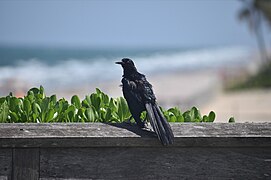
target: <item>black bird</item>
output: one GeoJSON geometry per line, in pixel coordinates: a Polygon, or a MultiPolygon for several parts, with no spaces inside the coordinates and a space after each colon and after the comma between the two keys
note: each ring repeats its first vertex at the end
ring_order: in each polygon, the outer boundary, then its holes
{"type": "Polygon", "coordinates": [[[141,121],[140,116],[143,111],[147,111],[148,117],[150,121],[151,125],[158,137],[162,144],[165,145],[172,144],[174,136],[171,128],[165,117],[163,115],[159,107],[156,102],[156,98],[154,94],[152,89],[152,85],[147,81],[145,75],[138,72],[132,60],[128,58],[124,58],[119,62],[115,63],[122,65],[123,69],[122,88],[124,97],[126,100],[131,113],[136,122],[139,127],[143,128],[145,127],[145,123],[141,121]]]}

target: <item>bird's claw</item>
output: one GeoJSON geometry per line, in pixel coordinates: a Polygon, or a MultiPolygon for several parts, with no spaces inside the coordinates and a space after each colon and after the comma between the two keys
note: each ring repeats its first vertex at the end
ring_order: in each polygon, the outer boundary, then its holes
{"type": "Polygon", "coordinates": [[[137,123],[138,126],[143,129],[149,129],[148,126],[148,124],[146,120],[143,121],[139,122],[141,123],[137,123]]]}

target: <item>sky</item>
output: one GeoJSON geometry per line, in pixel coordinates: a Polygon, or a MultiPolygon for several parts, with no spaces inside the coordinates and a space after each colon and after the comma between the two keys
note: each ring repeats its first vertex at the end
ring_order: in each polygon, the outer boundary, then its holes
{"type": "Polygon", "coordinates": [[[84,47],[89,46],[110,47],[114,46],[121,47],[173,47],[184,46],[189,47],[206,46],[229,45],[243,45],[254,46],[256,41],[244,23],[240,23],[237,18],[238,11],[242,6],[241,2],[237,0],[189,0],[169,1],[155,0],[144,1],[128,0],[96,1],[92,0],[88,1],[66,1],[62,0],[36,1],[30,1],[0,0],[0,44],[16,45],[64,46],[84,47]]]}

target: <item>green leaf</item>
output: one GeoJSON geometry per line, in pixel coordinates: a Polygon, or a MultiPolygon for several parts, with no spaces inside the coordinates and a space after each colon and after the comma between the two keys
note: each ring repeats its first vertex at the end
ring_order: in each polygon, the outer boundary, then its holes
{"type": "Polygon", "coordinates": [[[94,106],[96,111],[99,111],[101,102],[101,97],[100,97],[96,94],[91,94],[90,97],[91,101],[91,105],[94,106]]]}
{"type": "Polygon", "coordinates": [[[76,95],[74,95],[73,97],[72,95],[71,102],[77,109],[81,108],[81,103],[79,97],[76,95]]]}
{"type": "Polygon", "coordinates": [[[41,103],[41,107],[40,105],[42,112],[44,112],[48,111],[49,107],[49,103],[50,101],[49,97],[45,97],[42,101],[41,103]]]}
{"type": "Polygon", "coordinates": [[[40,112],[41,114],[41,109],[39,105],[37,103],[33,103],[32,108],[33,113],[37,114],[37,116],[40,112]]]}
{"type": "Polygon", "coordinates": [[[94,122],[95,120],[95,114],[94,110],[90,107],[91,108],[87,108],[85,112],[85,114],[87,118],[88,121],[90,122],[94,122]]]}
{"type": "Polygon", "coordinates": [[[118,99],[117,97],[117,113],[119,117],[120,120],[123,121],[128,118],[130,117],[130,112],[126,101],[123,97],[119,97],[118,99]]]}
{"type": "Polygon", "coordinates": [[[122,122],[124,119],[123,111],[121,106],[120,99],[118,99],[118,106],[117,111],[118,117],[122,122]]]}
{"type": "Polygon", "coordinates": [[[102,95],[102,100],[103,104],[108,105],[110,100],[109,96],[105,94],[102,95]]]}
{"type": "Polygon", "coordinates": [[[16,107],[15,112],[19,114],[20,114],[24,113],[23,108],[23,99],[20,99],[19,97],[18,101],[18,105],[16,107]]]}
{"type": "Polygon", "coordinates": [[[82,106],[87,108],[91,106],[85,98],[82,102],[82,106]]]}
{"type": "Polygon", "coordinates": [[[77,114],[79,115],[81,119],[85,121],[86,119],[87,121],[87,118],[85,114],[86,109],[84,108],[80,108],[79,110],[78,108],[78,113],[77,114]]]}
{"type": "Polygon", "coordinates": [[[177,117],[181,115],[181,113],[180,109],[179,109],[176,107],[172,108],[171,108],[166,111],[172,112],[176,117],[177,117]]]}
{"type": "Polygon", "coordinates": [[[63,98],[61,99],[57,102],[55,107],[57,112],[60,114],[62,114],[68,109],[69,105],[69,103],[63,98]]]}
{"type": "Polygon", "coordinates": [[[103,121],[105,121],[105,119],[106,109],[101,107],[99,111],[99,119],[103,121]]]}
{"type": "Polygon", "coordinates": [[[117,105],[117,101],[115,99],[111,98],[110,97],[109,106],[113,111],[117,111],[118,109],[117,105]]]}
{"type": "Polygon", "coordinates": [[[214,112],[212,111],[211,111],[208,116],[208,122],[213,122],[214,121],[216,116],[214,112]]]}
{"type": "Polygon", "coordinates": [[[29,100],[28,99],[24,99],[23,104],[24,111],[26,112],[27,117],[28,117],[31,111],[31,105],[29,100]]]}
{"type": "Polygon", "coordinates": [[[106,122],[109,122],[111,120],[112,114],[111,110],[112,109],[108,108],[106,110],[105,118],[104,118],[106,122]]]}
{"type": "Polygon", "coordinates": [[[202,119],[202,122],[209,122],[209,120],[208,116],[204,115],[202,119]]]}
{"type": "Polygon", "coordinates": [[[31,92],[35,94],[36,95],[40,93],[40,89],[36,88],[36,87],[32,88],[26,93],[29,94],[31,92]]]}
{"type": "Polygon", "coordinates": [[[16,107],[20,105],[20,100],[19,99],[15,97],[11,97],[10,100],[9,105],[9,109],[14,112],[16,112],[18,108],[16,107]]]}
{"type": "Polygon", "coordinates": [[[45,122],[46,120],[46,114],[49,109],[49,103],[50,101],[49,97],[45,97],[44,100],[43,98],[40,106],[41,110],[41,122],[45,122]]]}
{"type": "Polygon", "coordinates": [[[52,95],[51,97],[50,95],[50,105],[51,107],[55,106],[57,102],[57,98],[56,95],[52,95]]]}
{"type": "Polygon", "coordinates": [[[101,95],[99,94],[103,94],[101,90],[98,88],[96,88],[96,94],[101,95]]]}
{"type": "Polygon", "coordinates": [[[33,92],[32,91],[28,91],[28,95],[24,98],[27,99],[31,102],[29,103],[33,103],[35,100],[35,96],[33,92]]]}
{"type": "Polygon", "coordinates": [[[184,117],[182,115],[178,115],[180,116],[177,116],[177,118],[176,122],[184,122],[184,117]]]}
{"type": "Polygon", "coordinates": [[[192,117],[191,119],[190,111],[187,111],[183,113],[184,121],[185,122],[192,122],[192,117]]]}
{"type": "Polygon", "coordinates": [[[46,120],[46,122],[50,122],[54,117],[55,111],[54,109],[50,108],[46,114],[45,122],[46,120]]]}
{"type": "Polygon", "coordinates": [[[231,117],[228,122],[231,123],[235,123],[235,121],[234,117],[231,117]]]}
{"type": "Polygon", "coordinates": [[[172,122],[176,122],[177,120],[176,116],[173,114],[170,116],[170,120],[168,121],[172,122]]]}
{"type": "Polygon", "coordinates": [[[2,123],[7,121],[8,117],[9,111],[8,103],[6,101],[2,103],[0,107],[0,122],[2,122],[2,123]]]}
{"type": "Polygon", "coordinates": [[[0,105],[6,101],[6,97],[1,97],[0,100],[0,105]]]}
{"type": "Polygon", "coordinates": [[[78,113],[76,111],[76,107],[74,105],[70,105],[66,111],[65,114],[66,112],[66,117],[68,118],[69,122],[74,122],[75,118],[75,114],[78,113]]]}
{"type": "Polygon", "coordinates": [[[147,112],[145,111],[144,110],[141,114],[140,118],[143,120],[145,120],[147,116],[147,112]]]}
{"type": "Polygon", "coordinates": [[[43,86],[40,86],[40,93],[39,91],[40,96],[42,99],[45,98],[45,94],[43,86]]]}
{"type": "Polygon", "coordinates": [[[11,123],[14,123],[12,122],[16,123],[20,120],[19,119],[18,115],[14,112],[10,112],[9,114],[11,118],[11,123]]]}
{"type": "Polygon", "coordinates": [[[191,112],[193,115],[192,120],[194,120],[196,122],[200,122],[202,119],[201,114],[198,108],[194,107],[192,107],[191,112]]]}
{"type": "Polygon", "coordinates": [[[91,95],[87,95],[85,99],[88,105],[88,107],[91,107],[92,104],[90,96],[91,95]]]}
{"type": "Polygon", "coordinates": [[[192,107],[189,114],[191,118],[191,122],[195,122],[196,116],[196,112],[194,112],[198,110],[197,109],[193,107],[193,109],[192,107]]]}

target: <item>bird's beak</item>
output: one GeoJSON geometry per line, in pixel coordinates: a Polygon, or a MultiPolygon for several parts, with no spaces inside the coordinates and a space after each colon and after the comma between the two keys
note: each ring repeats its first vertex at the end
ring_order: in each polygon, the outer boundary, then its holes
{"type": "Polygon", "coordinates": [[[115,64],[119,64],[122,65],[122,62],[115,62],[115,64]]]}

